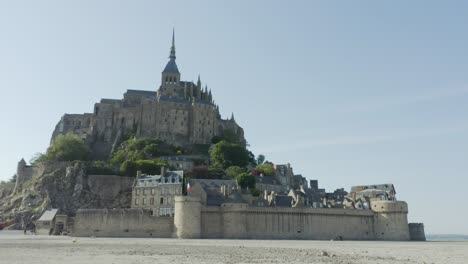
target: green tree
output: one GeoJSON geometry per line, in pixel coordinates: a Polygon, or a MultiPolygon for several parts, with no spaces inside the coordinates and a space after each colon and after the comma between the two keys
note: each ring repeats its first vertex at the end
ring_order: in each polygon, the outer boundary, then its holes
{"type": "Polygon", "coordinates": [[[242,168],[238,166],[229,166],[225,171],[228,178],[232,179],[236,179],[237,176],[242,173],[245,173],[245,169],[242,168]]]}
{"type": "Polygon", "coordinates": [[[249,163],[249,158],[248,151],[242,146],[238,144],[232,143],[225,141],[221,141],[216,144],[211,153],[211,158],[214,163],[219,166],[226,168],[233,166],[245,167],[249,163]]]}
{"type": "Polygon", "coordinates": [[[257,164],[260,165],[264,163],[266,159],[265,155],[261,154],[260,153],[257,157],[257,164]]]}
{"type": "Polygon", "coordinates": [[[47,151],[47,159],[51,160],[68,161],[82,160],[87,160],[89,154],[89,150],[87,146],[80,137],[71,133],[64,135],[59,135],[55,138],[53,142],[47,151]]]}
{"type": "Polygon", "coordinates": [[[249,188],[250,189],[254,189],[256,184],[255,177],[247,173],[243,173],[237,176],[237,181],[238,183],[241,187],[243,189],[249,188]]]}
{"type": "Polygon", "coordinates": [[[150,160],[138,160],[137,162],[136,160],[137,170],[143,171],[141,172],[147,174],[151,175],[155,175],[160,173],[160,168],[154,161],[150,160]]]}
{"type": "Polygon", "coordinates": [[[105,161],[93,161],[88,164],[88,168],[87,170],[88,174],[103,175],[115,175],[116,173],[116,168],[107,162],[105,161]]]}
{"type": "Polygon", "coordinates": [[[154,157],[155,157],[159,156],[160,150],[158,144],[152,143],[150,144],[145,146],[143,150],[143,152],[149,156],[154,157]]]}
{"type": "Polygon", "coordinates": [[[156,160],[140,160],[136,161],[137,170],[143,171],[142,172],[142,173],[152,175],[158,175],[161,173],[161,169],[163,166],[168,167],[169,167],[168,163],[166,161],[156,160]]]}
{"type": "Polygon", "coordinates": [[[264,163],[264,164],[257,165],[255,169],[258,173],[262,173],[266,176],[272,176],[276,173],[275,172],[273,165],[272,165],[268,163],[264,163]]]}
{"type": "Polygon", "coordinates": [[[39,153],[34,154],[30,159],[29,162],[31,165],[37,164],[35,163],[46,161],[48,159],[46,154],[38,152],[39,153]]]}
{"type": "Polygon", "coordinates": [[[137,166],[136,162],[128,160],[124,162],[123,162],[120,167],[120,171],[123,175],[131,177],[135,177],[138,169],[137,170],[137,166]]]}

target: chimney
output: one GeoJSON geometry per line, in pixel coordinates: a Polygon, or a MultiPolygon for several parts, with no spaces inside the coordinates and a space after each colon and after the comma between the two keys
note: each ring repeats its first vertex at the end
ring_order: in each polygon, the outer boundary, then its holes
{"type": "Polygon", "coordinates": [[[136,176],[137,180],[139,177],[140,179],[142,175],[142,171],[138,170],[136,176]]]}

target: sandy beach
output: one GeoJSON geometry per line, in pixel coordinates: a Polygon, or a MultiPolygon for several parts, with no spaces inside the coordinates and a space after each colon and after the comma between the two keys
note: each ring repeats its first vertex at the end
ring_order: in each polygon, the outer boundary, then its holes
{"type": "Polygon", "coordinates": [[[362,241],[338,241],[246,240],[193,240],[142,238],[84,238],[24,235],[20,232],[14,231],[0,231],[0,263],[81,263],[126,263],[251,263],[397,263],[467,263],[468,255],[468,242],[384,242],[362,241]]]}

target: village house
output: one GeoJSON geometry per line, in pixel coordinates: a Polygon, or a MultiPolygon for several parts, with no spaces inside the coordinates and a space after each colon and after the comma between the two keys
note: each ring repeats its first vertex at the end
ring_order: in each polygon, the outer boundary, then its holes
{"type": "Polygon", "coordinates": [[[132,208],[139,208],[151,210],[155,216],[174,216],[174,195],[182,195],[183,171],[170,171],[163,167],[161,169],[161,175],[144,175],[139,172],[138,173],[133,186],[132,193],[132,208]]]}

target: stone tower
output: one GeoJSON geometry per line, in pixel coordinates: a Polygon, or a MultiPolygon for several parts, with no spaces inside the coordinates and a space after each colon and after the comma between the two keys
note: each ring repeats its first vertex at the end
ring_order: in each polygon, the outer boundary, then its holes
{"type": "Polygon", "coordinates": [[[398,241],[406,241],[410,240],[410,236],[408,222],[407,217],[408,211],[408,207],[406,202],[402,201],[371,201],[372,211],[375,211],[374,222],[375,240],[398,241]]]}
{"type": "Polygon", "coordinates": [[[169,61],[166,65],[162,73],[161,80],[161,84],[159,92],[159,96],[166,97],[177,97],[179,88],[180,80],[180,73],[177,66],[176,62],[175,39],[175,32],[173,29],[172,41],[172,45],[170,51],[169,61]]]}
{"type": "Polygon", "coordinates": [[[174,219],[175,231],[175,237],[180,238],[201,238],[201,211],[202,205],[201,198],[196,196],[175,196],[175,215],[174,219]]]}

